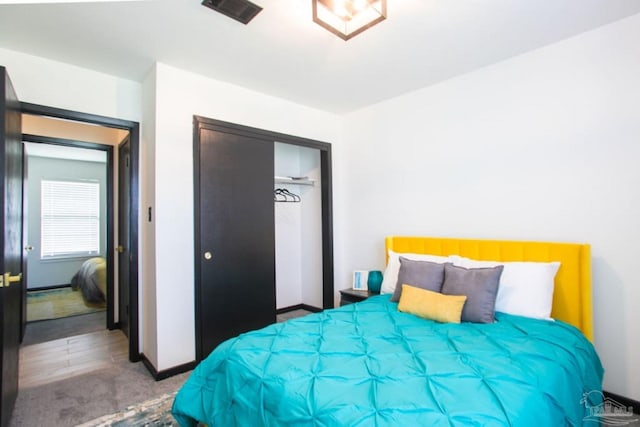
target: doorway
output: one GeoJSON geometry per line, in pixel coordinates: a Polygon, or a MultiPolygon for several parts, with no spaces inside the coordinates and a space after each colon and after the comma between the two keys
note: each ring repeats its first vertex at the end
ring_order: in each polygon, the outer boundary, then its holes
{"type": "MultiPolygon", "coordinates": [[[[29,324],[28,334],[23,337],[23,346],[107,329],[107,294],[113,287],[113,278],[107,260],[109,240],[107,230],[113,230],[113,182],[109,179],[113,174],[113,145],[89,143],[25,133],[23,139],[24,148],[23,199],[23,236],[25,253],[23,265],[23,282],[26,288],[26,320],[29,324]]],[[[50,119],[36,118],[23,115],[23,132],[51,133],[50,119]],[[33,120],[46,121],[41,128],[33,126],[33,120]]],[[[64,122],[66,129],[75,124],[64,122]]]]}
{"type": "MultiPolygon", "coordinates": [[[[121,217],[122,203],[118,204],[118,212],[106,209],[111,218],[107,222],[105,239],[106,243],[105,257],[108,267],[106,271],[106,328],[110,330],[122,328],[128,338],[128,355],[131,362],[140,361],[139,344],[138,283],[138,205],[139,159],[138,155],[139,139],[139,124],[135,122],[27,103],[20,104],[22,114],[72,122],[99,127],[123,130],[128,142],[128,189],[122,193],[121,189],[117,192],[128,195],[125,205],[126,226],[128,231],[128,236],[118,233],[118,243],[115,242],[114,217],[121,217]],[[115,269],[116,248],[127,247],[127,257],[117,256],[118,260],[128,264],[126,269],[115,269]],[[126,310],[119,310],[118,302],[123,300],[123,291],[129,304],[126,310]],[[117,275],[125,274],[121,281],[117,275]],[[127,289],[123,289],[119,284],[124,284],[127,289]]],[[[83,142],[47,136],[25,134],[22,138],[35,143],[44,143],[62,146],[73,146],[87,149],[100,150],[99,144],[83,142]]],[[[114,201],[114,157],[118,156],[121,146],[116,143],[107,150],[111,167],[107,168],[107,180],[110,184],[107,191],[107,199],[114,201]]]]}

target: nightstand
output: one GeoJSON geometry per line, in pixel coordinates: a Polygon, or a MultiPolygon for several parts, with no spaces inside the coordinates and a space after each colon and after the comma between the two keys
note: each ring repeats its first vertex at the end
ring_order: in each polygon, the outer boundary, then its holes
{"type": "Polygon", "coordinates": [[[340,291],[341,297],[340,302],[340,306],[342,306],[353,303],[362,301],[373,295],[378,295],[380,294],[366,290],[344,289],[340,291]]]}

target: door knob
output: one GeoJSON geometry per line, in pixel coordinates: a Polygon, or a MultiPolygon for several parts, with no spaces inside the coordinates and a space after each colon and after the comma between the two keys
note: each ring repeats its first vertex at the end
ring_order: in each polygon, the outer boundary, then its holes
{"type": "Polygon", "coordinates": [[[204,258],[207,260],[211,260],[212,258],[212,253],[208,251],[204,253],[204,258]]]}
{"type": "Polygon", "coordinates": [[[29,245],[28,245],[23,248],[27,251],[31,251],[35,248],[33,246],[29,245]]]}
{"type": "Polygon", "coordinates": [[[6,272],[8,273],[4,273],[4,275],[0,276],[0,287],[8,287],[12,283],[20,282],[22,277],[22,273],[18,273],[20,274],[13,276],[12,277],[10,272],[6,272]]]}
{"type": "Polygon", "coordinates": [[[123,246],[121,245],[120,245],[116,247],[116,251],[119,253],[123,253],[125,250],[123,246]]]}

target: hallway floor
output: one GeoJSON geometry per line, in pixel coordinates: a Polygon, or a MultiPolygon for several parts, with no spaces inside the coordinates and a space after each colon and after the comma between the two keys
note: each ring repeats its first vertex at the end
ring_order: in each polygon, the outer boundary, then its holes
{"type": "Polygon", "coordinates": [[[126,336],[119,330],[111,331],[104,330],[22,347],[20,353],[20,380],[18,396],[9,427],[71,427],[96,418],[123,410],[127,407],[176,390],[184,383],[190,372],[181,374],[156,382],[141,362],[133,363],[128,361],[128,346],[126,336]]]}
{"type": "Polygon", "coordinates": [[[49,320],[36,321],[27,323],[25,336],[21,347],[23,348],[30,345],[88,333],[106,330],[106,310],[92,313],[49,320]]]}
{"type": "Polygon", "coordinates": [[[110,331],[104,330],[21,347],[20,353],[19,371],[19,380],[20,388],[25,388],[42,385],[102,369],[108,369],[114,364],[128,361],[128,341],[125,335],[119,330],[110,331]]]}

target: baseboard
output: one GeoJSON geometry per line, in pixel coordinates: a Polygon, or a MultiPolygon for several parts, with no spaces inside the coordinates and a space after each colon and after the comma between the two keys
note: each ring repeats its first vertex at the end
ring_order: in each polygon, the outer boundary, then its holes
{"type": "Polygon", "coordinates": [[[640,401],[635,400],[603,390],[604,396],[613,400],[621,404],[627,408],[632,407],[634,414],[640,414],[640,401]]]}
{"type": "Polygon", "coordinates": [[[160,381],[169,377],[183,373],[192,370],[196,367],[197,363],[198,362],[194,361],[168,369],[160,371],[157,371],[151,362],[147,358],[142,352],[140,356],[141,361],[156,381],[160,381]]]}
{"type": "Polygon", "coordinates": [[[61,284],[57,285],[46,286],[42,287],[32,288],[27,289],[27,292],[32,292],[50,290],[60,289],[64,288],[71,287],[71,284],[61,284]]]}
{"type": "Polygon", "coordinates": [[[308,305],[304,304],[302,304],[302,309],[315,313],[322,312],[323,310],[323,309],[308,305]]]}
{"type": "Polygon", "coordinates": [[[120,322],[108,322],[107,329],[110,330],[115,330],[120,329],[120,322]]]}
{"type": "Polygon", "coordinates": [[[302,309],[303,309],[303,304],[296,304],[298,305],[290,306],[279,309],[276,310],[276,314],[282,314],[297,310],[302,309]]]}
{"type": "Polygon", "coordinates": [[[136,363],[141,361],[141,358],[142,354],[140,353],[136,354],[134,353],[130,353],[129,361],[132,363],[136,363]]]}
{"type": "Polygon", "coordinates": [[[276,314],[282,314],[297,310],[304,310],[316,313],[319,312],[324,311],[320,308],[319,308],[305,304],[296,304],[298,305],[290,306],[279,309],[276,310],[276,314]]]}

